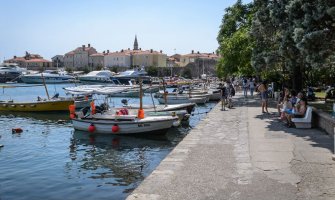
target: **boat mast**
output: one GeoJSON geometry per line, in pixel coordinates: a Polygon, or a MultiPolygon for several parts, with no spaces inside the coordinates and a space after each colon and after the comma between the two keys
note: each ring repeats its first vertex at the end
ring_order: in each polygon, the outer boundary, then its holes
{"type": "Polygon", "coordinates": [[[143,102],[142,97],[143,93],[142,88],[142,79],[140,76],[139,79],[140,90],[139,93],[140,91],[139,97],[140,95],[140,110],[144,109],[143,108],[143,102]]]}
{"type": "Polygon", "coordinates": [[[167,106],[167,95],[165,86],[165,82],[164,78],[162,78],[163,84],[163,93],[164,91],[163,95],[165,106],[166,108],[167,106]]]}
{"type": "Polygon", "coordinates": [[[140,107],[138,111],[138,117],[139,119],[143,119],[144,117],[144,113],[143,106],[142,97],[143,93],[142,88],[142,79],[143,78],[139,77],[140,91],[140,107]]]}
{"type": "Polygon", "coordinates": [[[205,74],[204,71],[205,73],[204,66],[204,58],[203,61],[203,74],[205,74]]]}
{"type": "Polygon", "coordinates": [[[43,82],[43,86],[44,84],[45,89],[48,99],[49,101],[50,99],[50,98],[47,87],[45,81],[45,79],[43,75],[43,73],[42,71],[41,75],[43,82]]]}

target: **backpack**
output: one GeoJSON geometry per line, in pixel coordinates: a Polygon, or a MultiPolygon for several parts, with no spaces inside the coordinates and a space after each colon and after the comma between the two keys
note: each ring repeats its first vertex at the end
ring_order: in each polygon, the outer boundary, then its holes
{"type": "Polygon", "coordinates": [[[222,93],[221,93],[223,97],[227,97],[228,95],[228,91],[226,87],[224,85],[221,89],[222,93]]]}

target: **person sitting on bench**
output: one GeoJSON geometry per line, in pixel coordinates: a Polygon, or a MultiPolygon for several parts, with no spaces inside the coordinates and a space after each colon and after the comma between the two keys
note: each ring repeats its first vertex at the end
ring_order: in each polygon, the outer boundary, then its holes
{"type": "Polygon", "coordinates": [[[306,113],[307,107],[307,101],[306,97],[302,97],[295,106],[291,112],[286,112],[287,126],[289,127],[293,127],[292,117],[293,118],[303,118],[306,113]]]}

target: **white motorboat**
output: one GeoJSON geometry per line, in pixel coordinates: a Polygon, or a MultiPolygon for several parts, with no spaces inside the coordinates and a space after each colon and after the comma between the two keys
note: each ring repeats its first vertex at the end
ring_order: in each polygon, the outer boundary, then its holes
{"type": "Polygon", "coordinates": [[[112,78],[115,73],[108,70],[102,70],[100,71],[93,71],[88,73],[88,74],[80,76],[78,76],[78,78],[81,82],[90,83],[114,83],[114,80],[113,82],[112,78]]]}
{"type": "Polygon", "coordinates": [[[72,119],[73,127],[77,130],[88,131],[92,133],[109,134],[144,134],[158,133],[163,134],[177,122],[178,122],[178,116],[147,116],[142,119],[139,118],[135,115],[118,115],[107,113],[102,114],[98,113],[86,118],[78,118],[72,119]]]}
{"type": "MultiPolygon", "coordinates": [[[[147,115],[152,116],[157,116],[172,115],[176,115],[178,116],[180,121],[187,121],[189,118],[194,109],[195,103],[190,103],[186,104],[181,104],[169,105],[163,106],[165,105],[157,105],[153,106],[149,105],[143,105],[143,108],[147,114],[147,115]]],[[[136,105],[126,105],[128,106],[124,106],[124,108],[128,109],[130,113],[135,111],[140,107],[136,105]]]]}
{"type": "Polygon", "coordinates": [[[68,75],[65,71],[53,70],[45,70],[44,72],[40,73],[33,74],[29,74],[21,75],[21,80],[26,83],[33,84],[41,83],[45,82],[46,84],[50,83],[54,84],[55,83],[66,83],[74,81],[76,79],[72,76],[68,75]]]}
{"type": "Polygon", "coordinates": [[[216,101],[221,100],[221,94],[220,90],[214,90],[210,89],[208,92],[210,95],[209,100],[212,101],[216,101]]]}
{"type": "Polygon", "coordinates": [[[151,77],[147,75],[147,73],[144,68],[139,69],[135,68],[136,69],[129,70],[123,71],[125,72],[120,72],[120,73],[114,76],[113,75],[113,79],[117,80],[122,84],[129,84],[129,81],[133,80],[137,81],[140,77],[142,80],[143,84],[150,84],[151,82],[151,77]]]}
{"type": "Polygon", "coordinates": [[[0,82],[3,83],[11,81],[17,81],[17,80],[21,74],[22,75],[25,71],[26,73],[26,69],[19,67],[18,64],[12,63],[3,63],[1,64],[0,65],[0,82]]]}
{"type": "Polygon", "coordinates": [[[139,88],[134,88],[132,89],[127,89],[123,91],[116,93],[114,93],[107,96],[111,97],[138,97],[140,96],[139,92],[139,88]]]}

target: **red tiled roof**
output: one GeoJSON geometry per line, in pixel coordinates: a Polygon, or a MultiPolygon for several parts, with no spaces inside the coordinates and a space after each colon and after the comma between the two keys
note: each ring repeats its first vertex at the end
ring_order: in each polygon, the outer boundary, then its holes
{"type": "Polygon", "coordinates": [[[134,55],[138,55],[153,54],[164,54],[158,51],[152,51],[151,53],[151,50],[126,50],[128,49],[124,50],[121,51],[108,53],[107,55],[121,55],[119,56],[126,55],[130,55],[130,54],[134,55]]]}
{"type": "Polygon", "coordinates": [[[219,57],[215,54],[209,53],[194,53],[192,54],[193,53],[189,54],[183,55],[183,57],[200,58],[217,58],[219,57]]]}
{"type": "Polygon", "coordinates": [[[18,57],[14,58],[8,60],[10,61],[25,61],[25,58],[23,57],[18,57]]]}
{"type": "Polygon", "coordinates": [[[107,55],[120,56],[127,56],[125,55],[129,56],[130,54],[131,53],[125,51],[123,52],[112,52],[107,54],[107,55]]]}
{"type": "MultiPolygon", "coordinates": [[[[84,47],[84,51],[89,51],[90,50],[94,48],[92,47],[84,47]]],[[[74,51],[78,51],[83,49],[83,47],[79,47],[74,50],[74,51]]]]}
{"type": "Polygon", "coordinates": [[[65,54],[66,55],[74,55],[75,54],[74,51],[71,51],[65,54]]]}
{"type": "Polygon", "coordinates": [[[89,55],[93,57],[104,56],[104,54],[102,53],[96,53],[94,54],[89,55]]]}
{"type": "Polygon", "coordinates": [[[32,59],[24,61],[30,63],[37,62],[35,63],[40,62],[50,62],[48,63],[52,62],[45,59],[32,59]]]}

